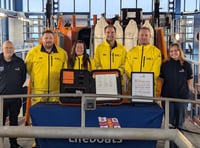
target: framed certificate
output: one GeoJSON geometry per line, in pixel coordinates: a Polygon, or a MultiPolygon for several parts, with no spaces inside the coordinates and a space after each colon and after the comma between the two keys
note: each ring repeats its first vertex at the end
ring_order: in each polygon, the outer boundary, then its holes
{"type": "MultiPolygon", "coordinates": [[[[131,75],[131,94],[132,96],[136,96],[153,97],[154,95],[154,73],[152,72],[132,72],[131,75]]],[[[132,99],[132,102],[153,102],[153,100],[134,99],[132,99]]]]}
{"type": "Polygon", "coordinates": [[[117,86],[116,75],[114,74],[105,74],[103,75],[96,75],[96,80],[95,78],[96,86],[96,94],[108,94],[115,95],[119,94],[117,92],[117,86]]]}

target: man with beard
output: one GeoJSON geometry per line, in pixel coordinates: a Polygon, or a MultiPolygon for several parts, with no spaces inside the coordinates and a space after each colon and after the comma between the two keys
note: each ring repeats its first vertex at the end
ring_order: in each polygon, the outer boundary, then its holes
{"type": "MultiPolygon", "coordinates": [[[[52,31],[50,30],[45,30],[42,34],[42,44],[35,47],[28,52],[25,62],[26,63],[27,71],[31,79],[31,90],[32,94],[55,94],[59,93],[60,88],[60,73],[61,69],[66,68],[67,68],[67,63],[68,57],[66,52],[61,48],[55,45],[54,40],[54,35],[52,31]]],[[[31,99],[32,105],[37,103],[38,102],[58,102],[60,98],[56,97],[36,97],[38,98],[33,98],[31,99]]]]}

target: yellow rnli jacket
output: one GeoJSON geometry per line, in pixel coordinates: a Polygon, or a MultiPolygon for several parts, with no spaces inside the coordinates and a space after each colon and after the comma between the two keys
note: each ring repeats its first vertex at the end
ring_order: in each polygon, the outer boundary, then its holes
{"type": "Polygon", "coordinates": [[[154,95],[156,95],[157,83],[158,77],[160,72],[161,60],[161,53],[159,49],[154,46],[149,44],[150,45],[144,45],[146,46],[139,45],[129,50],[129,51],[127,54],[127,56],[125,66],[125,71],[130,80],[131,77],[131,72],[153,72],[154,74],[154,95]]]}
{"type": "Polygon", "coordinates": [[[105,41],[96,47],[95,52],[94,59],[97,69],[118,69],[120,72],[122,77],[123,77],[124,69],[125,62],[126,56],[126,49],[123,45],[119,44],[116,40],[116,47],[115,47],[112,49],[110,49],[110,47],[109,43],[105,40],[105,41]]]}
{"type": "MultiPolygon", "coordinates": [[[[79,56],[77,56],[74,64],[74,69],[79,70],[84,70],[83,63],[83,55],[79,56]]],[[[94,60],[90,58],[90,64],[88,61],[88,71],[91,72],[91,71],[96,69],[95,65],[94,60]],[[90,65],[91,62],[91,67],[90,65]]]]}
{"type": "MultiPolygon", "coordinates": [[[[60,87],[60,73],[61,69],[66,68],[67,68],[67,58],[68,60],[67,54],[63,49],[59,47],[54,45],[52,52],[48,54],[45,50],[42,45],[40,45],[35,47],[29,51],[26,57],[25,64],[26,62],[27,71],[31,78],[31,88],[32,94],[52,94],[59,93],[60,87]]],[[[41,101],[46,102],[44,101],[56,102],[58,101],[58,97],[54,97],[48,98],[43,98],[40,97],[32,99],[32,104],[34,104],[41,101]]]]}

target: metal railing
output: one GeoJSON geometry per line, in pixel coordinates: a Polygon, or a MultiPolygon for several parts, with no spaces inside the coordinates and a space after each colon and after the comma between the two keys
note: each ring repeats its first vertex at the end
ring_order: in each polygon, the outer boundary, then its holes
{"type": "Polygon", "coordinates": [[[165,148],[169,148],[169,141],[175,142],[179,147],[184,148],[192,148],[194,147],[190,141],[177,129],[169,129],[168,125],[169,123],[169,102],[176,102],[189,103],[200,104],[200,100],[188,100],[168,98],[144,97],[127,96],[121,95],[107,95],[85,94],[40,94],[36,95],[0,95],[0,147],[3,148],[4,144],[4,137],[14,137],[37,138],[101,138],[116,139],[120,139],[131,140],[165,140],[165,148]],[[154,128],[129,128],[109,129],[85,127],[85,111],[84,106],[87,98],[95,98],[98,97],[110,97],[117,98],[140,99],[148,99],[161,101],[165,101],[165,118],[164,129],[154,128]],[[82,96],[81,111],[81,127],[46,127],[42,126],[32,127],[8,126],[3,126],[3,99],[19,98],[36,97],[77,97],[82,96]]]}
{"type": "MultiPolygon", "coordinates": [[[[200,104],[196,103],[195,106],[194,112],[195,112],[193,119],[200,127],[200,114],[199,110],[200,108],[200,104]]],[[[200,89],[200,84],[195,84],[195,90],[194,88],[195,92],[194,90],[195,97],[195,100],[198,100],[198,96],[200,89]]]]}

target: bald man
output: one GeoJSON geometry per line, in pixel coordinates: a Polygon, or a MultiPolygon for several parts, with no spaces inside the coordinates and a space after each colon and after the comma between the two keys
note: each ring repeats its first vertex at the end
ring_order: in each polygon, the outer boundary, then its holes
{"type": "MultiPolygon", "coordinates": [[[[4,41],[2,49],[3,53],[0,54],[0,95],[20,94],[24,94],[24,90],[23,85],[26,79],[26,67],[24,62],[21,58],[17,57],[14,53],[14,46],[12,42],[10,41],[4,41]]],[[[5,125],[6,118],[9,114],[9,125],[12,126],[17,126],[18,124],[18,115],[19,115],[22,102],[21,98],[14,98],[12,99],[4,99],[3,106],[3,125],[5,125]]],[[[15,138],[9,138],[10,144],[10,148],[21,148],[21,146],[17,143],[17,139],[15,138]]]]}

